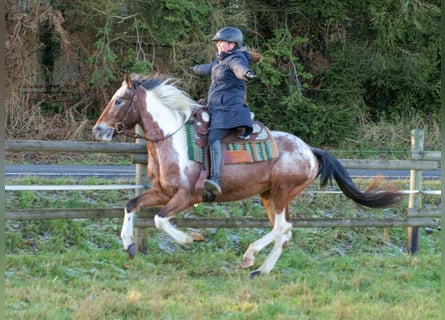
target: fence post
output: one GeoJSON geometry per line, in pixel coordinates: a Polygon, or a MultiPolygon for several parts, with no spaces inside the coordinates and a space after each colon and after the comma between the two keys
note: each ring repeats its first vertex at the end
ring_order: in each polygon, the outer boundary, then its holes
{"type": "MultiPolygon", "coordinates": [[[[136,248],[137,252],[144,253],[144,255],[147,251],[147,240],[148,230],[145,228],[134,227],[134,235],[136,244],[136,248]]],[[[141,185],[146,185],[148,178],[147,165],[140,163],[136,163],[135,166],[136,184],[141,185]]],[[[144,134],[142,128],[137,124],[134,131],[139,135],[143,136],[144,134]]],[[[145,191],[142,189],[136,189],[136,196],[141,195],[145,191]]],[[[146,143],[144,139],[139,138],[136,139],[136,143],[142,144],[146,143]]]]}
{"type": "MultiPolygon", "coordinates": [[[[419,152],[424,150],[424,131],[421,129],[415,129],[411,131],[411,151],[419,152]]],[[[419,239],[419,227],[408,227],[408,253],[413,254],[417,253],[418,249],[419,239]]],[[[414,191],[416,190],[421,191],[422,187],[422,170],[410,170],[410,191],[414,191]]],[[[409,208],[419,208],[421,205],[421,193],[410,193],[409,198],[409,208]]],[[[407,212],[407,218],[409,218],[409,214],[407,212]]]]}

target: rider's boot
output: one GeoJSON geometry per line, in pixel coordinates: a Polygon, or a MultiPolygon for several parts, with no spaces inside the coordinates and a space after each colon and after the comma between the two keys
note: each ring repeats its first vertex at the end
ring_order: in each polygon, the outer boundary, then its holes
{"type": "Polygon", "coordinates": [[[210,175],[209,179],[204,180],[204,186],[206,190],[214,194],[214,195],[218,195],[222,193],[219,179],[222,159],[222,155],[221,142],[220,140],[215,140],[210,146],[210,167],[211,165],[210,175]]]}

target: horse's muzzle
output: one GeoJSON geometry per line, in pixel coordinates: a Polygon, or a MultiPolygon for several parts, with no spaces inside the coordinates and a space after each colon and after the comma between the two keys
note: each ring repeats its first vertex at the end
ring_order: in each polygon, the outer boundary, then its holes
{"type": "Polygon", "coordinates": [[[92,132],[95,138],[102,141],[111,141],[115,132],[115,130],[114,128],[104,127],[100,125],[97,125],[93,127],[92,132]]]}

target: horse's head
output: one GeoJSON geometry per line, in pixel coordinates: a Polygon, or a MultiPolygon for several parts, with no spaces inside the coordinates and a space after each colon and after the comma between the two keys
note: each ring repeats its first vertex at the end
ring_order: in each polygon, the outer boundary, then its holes
{"type": "Polygon", "coordinates": [[[126,130],[131,130],[136,125],[139,120],[139,115],[136,109],[138,83],[137,79],[132,81],[130,75],[127,74],[120,88],[115,93],[112,98],[107,104],[92,130],[96,139],[106,141],[111,141],[115,133],[120,133],[126,130]]]}

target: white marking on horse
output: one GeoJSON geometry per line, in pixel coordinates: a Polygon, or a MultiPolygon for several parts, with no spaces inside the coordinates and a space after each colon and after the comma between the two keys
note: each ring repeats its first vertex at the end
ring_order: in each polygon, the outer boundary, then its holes
{"type": "Polygon", "coordinates": [[[125,207],[124,212],[125,212],[122,229],[121,234],[121,238],[123,242],[124,249],[127,250],[131,244],[135,243],[133,231],[134,218],[135,214],[134,212],[130,212],[128,213],[126,208],[125,207]]]}
{"type": "Polygon", "coordinates": [[[146,101],[147,111],[152,115],[153,120],[157,122],[160,128],[163,128],[164,136],[175,133],[172,137],[172,147],[176,152],[178,156],[177,163],[181,177],[181,181],[185,184],[188,182],[188,178],[185,173],[192,163],[188,157],[187,141],[185,128],[182,128],[189,117],[191,113],[191,109],[186,109],[183,113],[165,106],[178,104],[178,99],[180,103],[189,105],[195,103],[175,88],[175,90],[170,93],[172,87],[169,85],[165,85],[153,90],[147,91],[146,96],[146,101]],[[158,94],[162,95],[163,101],[160,101],[158,94]],[[176,133],[175,132],[179,129],[181,130],[176,133]]]}
{"type": "Polygon", "coordinates": [[[188,149],[186,133],[184,129],[179,132],[173,138],[173,143],[174,147],[173,148],[177,151],[179,158],[177,163],[180,169],[181,180],[184,184],[188,184],[189,178],[186,174],[187,170],[192,166],[193,162],[189,158],[188,153],[188,149]]]}
{"type": "Polygon", "coordinates": [[[291,172],[295,172],[295,163],[297,162],[309,164],[309,170],[307,178],[309,180],[313,180],[318,172],[318,168],[316,158],[311,149],[305,142],[298,137],[289,134],[289,133],[277,131],[274,131],[273,134],[276,139],[281,137],[284,138],[294,146],[292,152],[281,152],[281,159],[283,163],[287,163],[290,165],[282,168],[281,169],[284,174],[284,168],[287,168],[291,172]],[[295,157],[297,153],[299,157],[295,157]],[[298,153],[295,152],[298,151],[298,153]]]}
{"type": "Polygon", "coordinates": [[[286,221],[284,211],[276,216],[275,224],[274,229],[276,229],[277,235],[275,239],[275,243],[273,248],[267,257],[263,264],[258,270],[262,274],[268,274],[273,269],[281,254],[282,253],[284,244],[289,241],[292,235],[291,232],[292,225],[286,221]]]}
{"type": "Polygon", "coordinates": [[[120,97],[122,97],[124,96],[127,89],[129,88],[127,86],[124,81],[122,85],[117,91],[116,91],[111,99],[111,101],[120,97]]]}
{"type": "Polygon", "coordinates": [[[163,230],[169,235],[179,244],[183,244],[192,243],[193,241],[192,237],[174,227],[170,222],[170,218],[166,218],[160,217],[157,214],[154,218],[154,220],[156,227],[162,230],[163,230]]]}
{"type": "Polygon", "coordinates": [[[287,241],[291,238],[291,233],[292,224],[286,221],[285,214],[285,210],[275,216],[275,220],[273,229],[263,237],[257,240],[251,244],[245,253],[243,257],[243,267],[253,266],[256,254],[270,244],[271,242],[275,241],[274,247],[267,257],[265,263],[257,270],[264,274],[269,273],[273,268],[276,262],[281,254],[283,245],[287,241]]]}
{"type": "Polygon", "coordinates": [[[179,113],[175,113],[170,109],[165,107],[163,103],[159,99],[155,92],[152,90],[148,90],[150,91],[146,91],[146,104],[147,112],[151,114],[154,121],[158,123],[159,127],[163,129],[164,135],[168,135],[168,134],[173,132],[178,129],[178,117],[179,113]]]}

